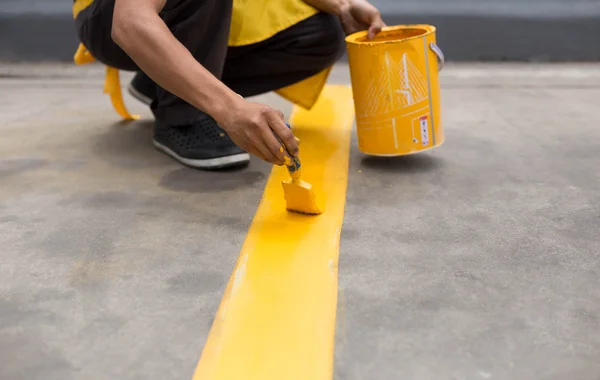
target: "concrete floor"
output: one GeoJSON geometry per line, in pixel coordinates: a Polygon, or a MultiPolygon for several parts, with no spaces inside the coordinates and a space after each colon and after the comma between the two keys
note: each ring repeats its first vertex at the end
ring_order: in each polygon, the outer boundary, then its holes
{"type": "MultiPolygon", "coordinates": [[[[600,65],[450,65],[443,75],[443,118],[448,142],[430,153],[395,159],[375,159],[362,156],[354,143],[351,159],[347,212],[342,235],[335,376],[339,380],[451,379],[562,380],[597,380],[600,376],[600,149],[600,65]]],[[[128,105],[146,120],[122,126],[101,91],[102,70],[97,67],[0,65],[0,230],[0,379],[190,379],[227,281],[260,197],[270,167],[255,160],[243,171],[210,173],[186,169],[152,149],[150,113],[128,97],[128,105]]],[[[348,82],[347,68],[339,66],[331,81],[348,82]]],[[[272,95],[261,99],[289,111],[289,105],[272,95]]]]}

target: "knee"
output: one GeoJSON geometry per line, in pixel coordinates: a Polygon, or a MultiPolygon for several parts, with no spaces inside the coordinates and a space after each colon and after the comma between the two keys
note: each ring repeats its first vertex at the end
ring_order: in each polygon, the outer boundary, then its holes
{"type": "Polygon", "coordinates": [[[324,65],[328,67],[333,64],[343,56],[346,50],[345,35],[339,20],[336,16],[329,14],[322,14],[320,18],[320,28],[322,32],[322,39],[323,57],[324,65]]]}

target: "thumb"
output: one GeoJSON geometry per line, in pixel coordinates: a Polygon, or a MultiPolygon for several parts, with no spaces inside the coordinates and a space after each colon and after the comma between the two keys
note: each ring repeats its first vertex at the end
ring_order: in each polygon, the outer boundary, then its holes
{"type": "Polygon", "coordinates": [[[368,30],[368,39],[370,40],[376,37],[386,25],[379,16],[374,22],[372,22],[368,30]]]}

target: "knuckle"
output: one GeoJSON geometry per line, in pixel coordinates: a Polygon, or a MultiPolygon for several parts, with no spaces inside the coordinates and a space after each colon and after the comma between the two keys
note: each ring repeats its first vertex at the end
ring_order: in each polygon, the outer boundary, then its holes
{"type": "Polygon", "coordinates": [[[272,111],[272,110],[269,106],[263,105],[262,107],[261,105],[260,111],[259,109],[260,114],[264,116],[268,116],[272,111]]]}
{"type": "Polygon", "coordinates": [[[262,123],[261,122],[261,118],[259,117],[253,117],[250,124],[251,128],[255,129],[260,127],[262,123]]]}
{"type": "Polygon", "coordinates": [[[287,127],[282,133],[282,138],[285,140],[290,140],[287,142],[295,142],[294,135],[287,127]]]}

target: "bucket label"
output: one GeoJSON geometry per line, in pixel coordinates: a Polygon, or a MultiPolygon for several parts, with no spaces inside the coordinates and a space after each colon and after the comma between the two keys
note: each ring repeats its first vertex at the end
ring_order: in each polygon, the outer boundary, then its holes
{"type": "Polygon", "coordinates": [[[429,128],[428,117],[424,116],[419,119],[420,120],[421,140],[423,146],[425,146],[429,145],[429,128]]]}

